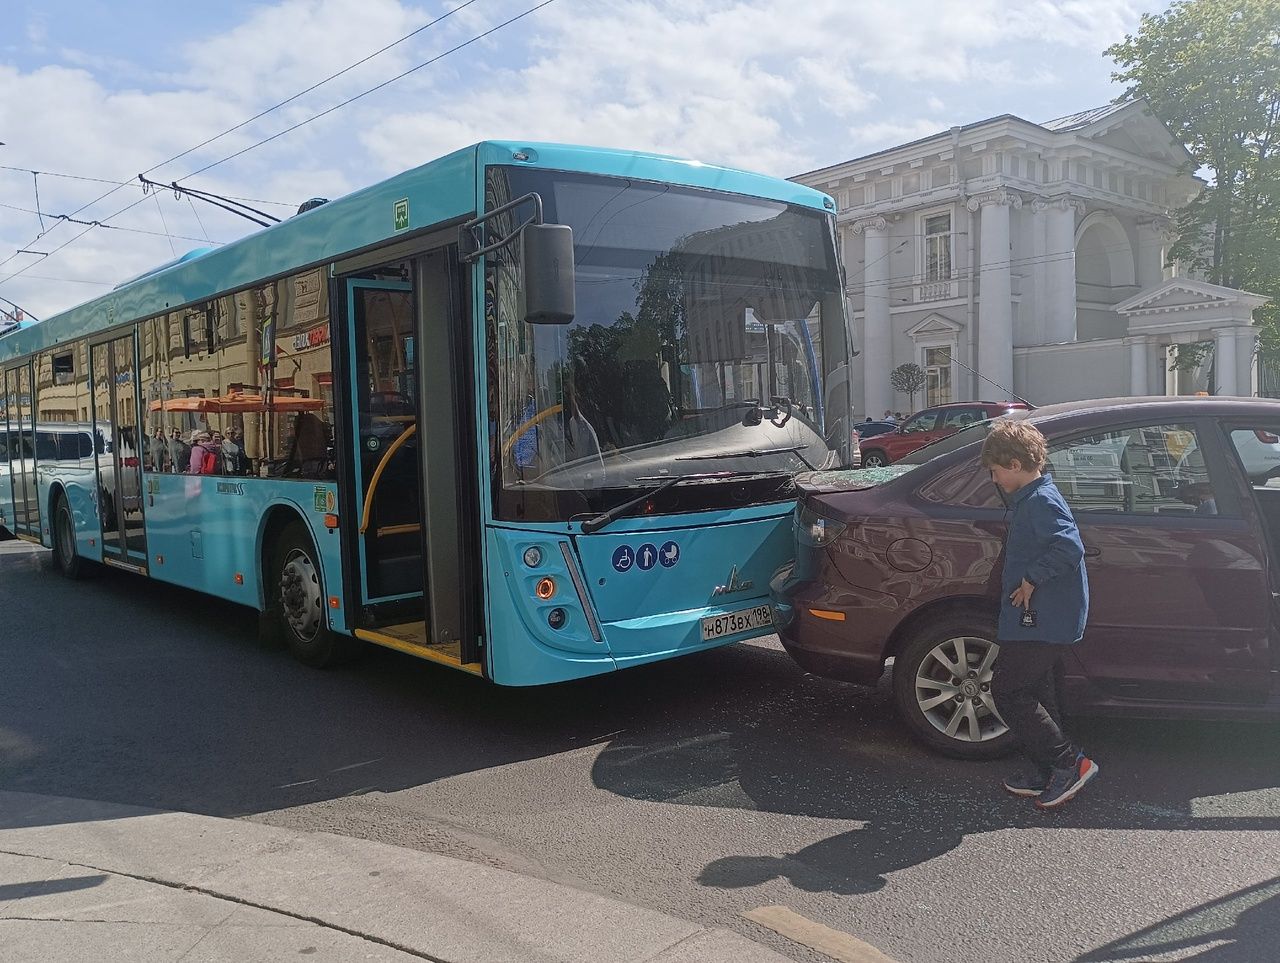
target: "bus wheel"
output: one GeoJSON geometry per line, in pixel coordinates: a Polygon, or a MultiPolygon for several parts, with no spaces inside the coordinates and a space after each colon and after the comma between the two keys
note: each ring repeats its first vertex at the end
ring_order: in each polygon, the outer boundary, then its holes
{"type": "Polygon", "coordinates": [[[85,574],[86,565],[83,559],[77,554],[74,521],[65,495],[59,494],[54,511],[54,533],[53,544],[55,561],[59,571],[64,577],[74,580],[82,578],[85,574]]]}
{"type": "Polygon", "coordinates": [[[316,552],[308,532],[302,522],[292,522],[284,530],[276,548],[272,570],[272,585],[286,644],[291,652],[300,662],[315,667],[327,667],[349,659],[354,653],[354,639],[331,632],[326,623],[326,595],[316,552]]]}

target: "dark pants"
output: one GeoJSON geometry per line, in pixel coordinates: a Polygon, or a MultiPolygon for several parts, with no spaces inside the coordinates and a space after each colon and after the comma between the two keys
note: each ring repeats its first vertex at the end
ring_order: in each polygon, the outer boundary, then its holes
{"type": "Polygon", "coordinates": [[[1003,719],[1032,763],[1046,773],[1055,765],[1070,766],[1078,750],[1062,732],[1057,683],[1060,670],[1062,647],[1048,643],[1023,642],[1003,642],[993,668],[992,696],[1003,719]]]}

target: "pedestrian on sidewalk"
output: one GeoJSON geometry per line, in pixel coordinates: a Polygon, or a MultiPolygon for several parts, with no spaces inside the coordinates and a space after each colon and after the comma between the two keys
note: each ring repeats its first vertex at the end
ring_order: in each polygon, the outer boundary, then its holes
{"type": "Polygon", "coordinates": [[[1063,733],[1055,690],[1063,652],[1082,638],[1088,614],[1088,589],[1082,540],[1073,515],[1050,475],[1043,473],[1047,452],[1045,437],[1027,421],[996,421],[982,448],[981,461],[1013,510],[1006,538],[997,641],[1001,648],[993,668],[992,695],[1000,713],[1034,768],[1031,772],[1006,779],[1003,787],[1014,795],[1034,798],[1038,809],[1053,809],[1069,801],[1100,769],[1063,733]]]}

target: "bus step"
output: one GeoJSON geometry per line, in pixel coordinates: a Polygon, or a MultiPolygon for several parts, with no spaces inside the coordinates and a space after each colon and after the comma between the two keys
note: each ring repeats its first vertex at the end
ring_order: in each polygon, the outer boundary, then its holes
{"type": "Polygon", "coordinates": [[[484,674],[480,663],[462,663],[460,656],[460,643],[432,644],[428,641],[426,623],[422,620],[395,625],[382,626],[376,629],[357,628],[354,633],[357,638],[478,675],[484,674]]]}

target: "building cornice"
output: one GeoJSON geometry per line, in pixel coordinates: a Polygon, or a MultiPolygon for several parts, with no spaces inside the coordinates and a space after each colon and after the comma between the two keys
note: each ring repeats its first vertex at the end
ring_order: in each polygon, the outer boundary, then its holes
{"type": "Polygon", "coordinates": [[[882,231],[887,229],[888,222],[885,216],[873,215],[852,219],[846,223],[852,234],[857,235],[861,234],[868,230],[882,231]]]}
{"type": "Polygon", "coordinates": [[[1009,206],[1016,210],[1022,208],[1023,200],[1021,195],[1016,192],[1000,187],[970,196],[965,205],[970,212],[977,212],[981,207],[994,206],[1009,206]]]}
{"type": "Polygon", "coordinates": [[[1087,204],[1083,199],[1065,194],[1058,194],[1050,197],[1038,196],[1033,199],[1031,205],[1032,211],[1036,213],[1045,213],[1053,211],[1065,212],[1069,210],[1082,217],[1087,211],[1087,204]]]}

